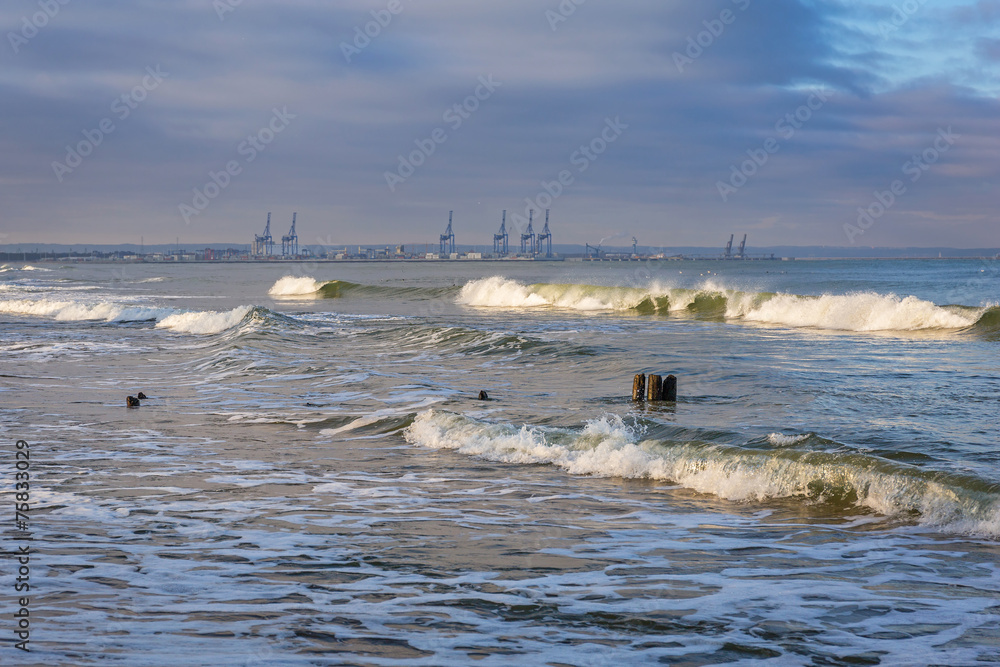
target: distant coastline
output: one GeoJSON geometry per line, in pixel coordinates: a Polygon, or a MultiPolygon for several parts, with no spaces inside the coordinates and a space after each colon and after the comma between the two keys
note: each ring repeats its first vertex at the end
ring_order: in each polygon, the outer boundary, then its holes
{"type": "Polygon", "coordinates": [[[1000,255],[1000,248],[923,248],[784,246],[747,248],[746,257],[726,256],[722,248],[693,246],[677,247],[607,247],[595,253],[593,248],[568,244],[555,246],[552,257],[513,253],[506,257],[498,257],[482,246],[457,246],[454,253],[440,255],[436,244],[416,243],[392,246],[381,244],[355,244],[331,246],[304,246],[298,255],[252,256],[248,245],[227,243],[150,245],[129,244],[107,245],[20,243],[0,245],[0,262],[17,262],[160,263],[181,263],[204,262],[233,264],[303,262],[341,263],[381,261],[407,262],[528,261],[687,261],[696,260],[743,261],[837,260],[962,259],[996,260],[1000,255]]]}

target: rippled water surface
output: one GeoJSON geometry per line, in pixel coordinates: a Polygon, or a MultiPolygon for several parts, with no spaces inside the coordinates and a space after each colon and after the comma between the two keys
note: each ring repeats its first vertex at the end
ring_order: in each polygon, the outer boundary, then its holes
{"type": "MultiPolygon", "coordinates": [[[[867,262],[527,262],[199,265],[5,265],[0,268],[0,431],[9,460],[1,501],[14,507],[14,442],[24,438],[31,447],[31,654],[17,650],[11,613],[0,636],[0,665],[451,665],[570,664],[968,665],[1000,663],[1000,310],[1000,273],[995,260],[867,262]],[[631,403],[632,376],[640,372],[678,376],[678,403],[631,403]],[[148,394],[138,409],[125,408],[125,396],[148,394]]],[[[24,537],[3,525],[7,562],[24,537]]],[[[16,574],[0,570],[0,589],[13,601],[16,574]]]]}

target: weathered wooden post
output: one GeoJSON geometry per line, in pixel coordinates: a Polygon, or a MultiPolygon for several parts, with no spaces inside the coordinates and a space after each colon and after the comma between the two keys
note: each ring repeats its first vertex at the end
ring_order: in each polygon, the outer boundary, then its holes
{"type": "Polygon", "coordinates": [[[648,377],[648,382],[647,386],[648,388],[647,401],[661,401],[662,399],[663,386],[662,377],[659,375],[650,374],[648,377]]]}
{"type": "Polygon", "coordinates": [[[673,375],[668,375],[664,380],[662,392],[663,399],[661,400],[672,402],[676,402],[677,398],[677,378],[673,375]]]}
{"type": "Polygon", "coordinates": [[[638,402],[643,401],[645,396],[646,382],[645,374],[635,374],[633,385],[632,400],[638,402]]]}

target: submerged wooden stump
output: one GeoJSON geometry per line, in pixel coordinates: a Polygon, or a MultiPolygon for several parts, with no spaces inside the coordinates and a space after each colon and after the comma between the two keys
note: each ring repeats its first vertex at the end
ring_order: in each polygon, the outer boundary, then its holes
{"type": "Polygon", "coordinates": [[[665,379],[663,384],[662,395],[663,396],[662,400],[672,402],[676,402],[677,398],[677,378],[673,375],[668,375],[665,379]]]}
{"type": "Polygon", "coordinates": [[[647,401],[661,401],[662,399],[663,386],[662,377],[659,375],[650,374],[648,377],[648,381],[647,388],[648,386],[647,401]]]}
{"type": "Polygon", "coordinates": [[[645,374],[637,374],[634,378],[632,396],[632,401],[643,401],[645,397],[646,381],[645,374]]]}

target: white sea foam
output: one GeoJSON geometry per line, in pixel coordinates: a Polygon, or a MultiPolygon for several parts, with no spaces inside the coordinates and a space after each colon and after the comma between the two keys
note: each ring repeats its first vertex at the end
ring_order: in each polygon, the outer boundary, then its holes
{"type": "Polygon", "coordinates": [[[471,306],[505,308],[531,308],[545,306],[585,311],[623,311],[635,309],[647,304],[655,304],[656,309],[685,310],[701,295],[726,296],[736,293],[720,287],[709,281],[697,289],[685,289],[666,286],[656,283],[648,287],[603,286],[576,284],[527,284],[500,276],[471,280],[462,289],[457,298],[458,303],[471,306]]]}
{"type": "Polygon", "coordinates": [[[318,282],[310,277],[298,277],[289,275],[278,280],[267,293],[272,296],[299,296],[315,294],[319,291],[323,284],[318,282]]]}
{"type": "Polygon", "coordinates": [[[45,317],[61,321],[138,321],[157,320],[176,312],[176,309],[154,307],[136,306],[105,301],[97,301],[51,300],[47,299],[31,300],[18,299],[14,300],[0,300],[0,312],[19,315],[27,315],[45,317]]]}
{"type": "Polygon", "coordinates": [[[468,281],[457,297],[458,303],[471,306],[499,308],[533,308],[545,306],[585,311],[605,310],[620,311],[647,308],[675,313],[702,309],[700,303],[707,301],[707,308],[713,309],[721,306],[727,318],[774,325],[863,332],[882,331],[957,330],[973,326],[987,308],[943,307],[913,296],[901,297],[892,294],[856,293],[841,295],[806,296],[733,290],[708,279],[696,288],[679,288],[656,283],[644,288],[633,287],[562,284],[526,284],[499,276],[468,281]]]}
{"type": "Polygon", "coordinates": [[[132,305],[106,301],[51,300],[47,299],[33,300],[14,299],[0,301],[0,313],[41,317],[62,321],[91,321],[124,322],[157,321],[156,326],[180,332],[204,334],[218,333],[238,324],[250,310],[250,306],[241,306],[225,312],[203,311],[183,311],[176,308],[132,305]]]}
{"type": "Polygon", "coordinates": [[[500,276],[495,276],[471,281],[463,286],[457,298],[458,302],[467,305],[487,307],[518,308],[552,305],[546,299],[530,291],[529,287],[517,281],[500,276]]]}
{"type": "Polygon", "coordinates": [[[493,424],[442,411],[429,410],[419,414],[403,434],[409,442],[436,449],[452,449],[464,454],[510,464],[553,464],[575,474],[609,477],[642,478],[673,482],[690,489],[734,501],[760,501],[771,498],[852,499],[855,504],[887,516],[918,513],[922,524],[968,534],[1000,537],[1000,500],[995,494],[969,491],[919,474],[917,469],[874,465],[874,459],[854,460],[847,456],[812,453],[784,456],[769,452],[692,443],[668,443],[644,440],[618,416],[611,415],[588,421],[582,431],[493,424]]]}
{"type": "Polygon", "coordinates": [[[251,306],[240,306],[228,311],[219,312],[213,311],[201,311],[176,313],[164,318],[156,324],[156,328],[165,328],[178,332],[200,334],[210,334],[219,333],[235,326],[241,322],[251,310],[251,306]]]}
{"type": "Polygon", "coordinates": [[[781,447],[794,445],[809,438],[811,434],[804,434],[792,435],[777,433],[772,433],[767,436],[769,442],[773,445],[781,447]]]}
{"type": "Polygon", "coordinates": [[[845,295],[828,295],[813,297],[779,294],[755,307],[731,307],[726,313],[751,321],[800,327],[813,327],[851,331],[914,331],[928,329],[961,329],[974,325],[985,309],[971,309],[967,312],[954,311],[911,296],[901,298],[895,295],[884,295],[873,293],[854,293],[845,295]]]}

